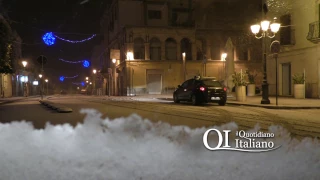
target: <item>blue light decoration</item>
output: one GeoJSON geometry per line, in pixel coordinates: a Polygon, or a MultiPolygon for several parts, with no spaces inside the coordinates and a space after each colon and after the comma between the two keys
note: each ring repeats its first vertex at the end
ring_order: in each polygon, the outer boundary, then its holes
{"type": "Polygon", "coordinates": [[[71,43],[80,43],[90,40],[96,36],[96,34],[94,34],[90,37],[82,40],[78,40],[72,41],[74,40],[68,40],[55,35],[53,36],[61,40],[71,43]]]}
{"type": "Polygon", "coordinates": [[[59,58],[59,60],[64,62],[76,64],[76,63],[80,63],[84,62],[84,60],[78,61],[70,61],[59,58]]]}
{"type": "Polygon", "coordinates": [[[90,40],[96,36],[96,34],[94,34],[90,37],[82,40],[70,40],[62,38],[56,35],[51,32],[49,32],[45,34],[42,38],[45,44],[47,44],[49,46],[53,45],[55,42],[56,38],[60,40],[61,40],[71,43],[80,43],[90,40]]]}
{"type": "Polygon", "coordinates": [[[66,78],[70,79],[78,77],[78,75],[74,75],[76,76],[68,77],[63,77],[66,78]]]}
{"type": "Polygon", "coordinates": [[[88,60],[74,61],[69,61],[59,58],[59,60],[64,62],[76,64],[77,63],[82,63],[83,67],[88,68],[90,65],[90,61],[88,60]]]}
{"type": "Polygon", "coordinates": [[[62,82],[64,81],[65,77],[64,76],[60,76],[59,80],[62,82]]]}
{"type": "Polygon", "coordinates": [[[52,32],[49,32],[45,34],[45,36],[44,34],[42,38],[45,44],[49,46],[50,46],[54,44],[56,39],[53,34],[52,32]]]}
{"type": "Polygon", "coordinates": [[[84,60],[83,63],[83,67],[88,68],[90,66],[90,62],[88,60],[84,60]]]}
{"type": "Polygon", "coordinates": [[[77,85],[85,86],[85,83],[84,82],[78,83],[73,82],[72,84],[77,85]]]}

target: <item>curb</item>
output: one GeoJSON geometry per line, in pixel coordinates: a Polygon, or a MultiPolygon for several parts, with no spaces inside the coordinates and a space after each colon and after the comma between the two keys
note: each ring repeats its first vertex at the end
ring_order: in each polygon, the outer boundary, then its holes
{"type": "Polygon", "coordinates": [[[277,106],[273,105],[271,106],[257,105],[251,104],[247,104],[233,103],[227,102],[226,104],[238,106],[242,106],[257,107],[268,109],[320,109],[320,107],[314,106],[281,106],[283,105],[277,106]]]}
{"type": "Polygon", "coordinates": [[[60,113],[69,113],[74,111],[72,109],[67,107],[60,104],[57,104],[50,101],[44,100],[39,100],[40,103],[45,106],[54,110],[55,110],[60,113]]]}
{"type": "MultiPolygon", "coordinates": [[[[276,106],[274,105],[270,106],[262,105],[248,104],[238,103],[228,102],[227,100],[226,104],[231,105],[238,106],[242,106],[257,107],[269,109],[320,109],[320,106],[276,106]]],[[[156,99],[162,100],[173,101],[173,99],[171,98],[158,98],[156,99]]]]}
{"type": "Polygon", "coordinates": [[[0,105],[12,103],[23,100],[27,99],[30,97],[26,97],[22,98],[13,100],[4,101],[0,102],[0,105]]]}

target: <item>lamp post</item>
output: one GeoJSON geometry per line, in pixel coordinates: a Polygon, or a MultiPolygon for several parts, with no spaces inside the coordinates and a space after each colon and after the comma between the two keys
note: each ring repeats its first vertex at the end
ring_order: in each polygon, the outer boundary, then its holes
{"type": "Polygon", "coordinates": [[[184,52],[182,53],[183,63],[183,81],[187,80],[186,79],[186,53],[184,52]]]}
{"type": "Polygon", "coordinates": [[[223,76],[224,84],[226,80],[226,68],[225,63],[227,55],[227,53],[222,53],[221,57],[221,61],[223,61],[223,74],[224,78],[223,76]]]}
{"type": "Polygon", "coordinates": [[[117,60],[116,59],[112,59],[113,66],[113,70],[111,76],[113,86],[112,90],[113,88],[113,95],[116,95],[116,86],[117,88],[116,83],[116,64],[117,60]]]}
{"type": "Polygon", "coordinates": [[[26,82],[26,78],[24,76],[25,72],[25,68],[27,65],[27,61],[22,61],[22,64],[24,68],[23,71],[23,88],[24,96],[27,97],[28,95],[28,87],[26,82]]]}
{"type": "Polygon", "coordinates": [[[48,96],[48,79],[45,79],[46,84],[47,88],[46,86],[47,90],[46,88],[46,93],[48,96]]]}
{"type": "Polygon", "coordinates": [[[93,71],[93,95],[95,93],[96,85],[96,74],[97,70],[95,68],[93,71]]]}
{"type": "Polygon", "coordinates": [[[24,68],[24,72],[25,70],[25,68],[27,64],[27,61],[22,61],[22,64],[24,68]]]}
{"type": "Polygon", "coordinates": [[[43,85],[42,78],[42,74],[39,74],[40,82],[41,83],[40,88],[40,92],[41,100],[43,100],[43,85]]]}
{"type": "Polygon", "coordinates": [[[280,24],[276,22],[276,19],[278,18],[274,18],[274,22],[271,24],[270,25],[270,21],[265,20],[261,21],[260,25],[258,24],[252,25],[251,28],[252,33],[254,34],[257,39],[259,39],[263,38],[264,42],[264,48],[263,61],[264,59],[263,66],[263,74],[262,93],[262,97],[261,104],[270,104],[268,89],[267,74],[267,68],[266,70],[267,64],[266,55],[267,51],[266,40],[267,36],[269,38],[274,38],[276,33],[278,32],[280,28],[280,24]],[[258,36],[259,31],[260,33],[260,27],[262,31],[260,36],[258,36]],[[270,32],[271,30],[271,34],[270,32]]]}

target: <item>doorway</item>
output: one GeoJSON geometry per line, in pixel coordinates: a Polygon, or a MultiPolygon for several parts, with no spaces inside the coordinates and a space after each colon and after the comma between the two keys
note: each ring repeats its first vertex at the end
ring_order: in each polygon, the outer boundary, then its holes
{"type": "Polygon", "coordinates": [[[291,86],[292,85],[291,78],[291,63],[286,63],[282,64],[282,95],[287,96],[291,95],[292,94],[291,91],[292,93],[291,86]]]}

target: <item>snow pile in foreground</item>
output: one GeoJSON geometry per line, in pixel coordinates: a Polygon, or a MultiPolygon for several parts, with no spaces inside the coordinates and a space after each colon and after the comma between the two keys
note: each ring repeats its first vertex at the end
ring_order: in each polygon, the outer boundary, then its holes
{"type": "MultiPolygon", "coordinates": [[[[140,180],[179,179],[183,180],[208,179],[244,179],[248,180],[265,179],[318,179],[320,175],[320,145],[318,141],[310,139],[299,141],[290,139],[288,132],[280,127],[270,127],[270,131],[277,135],[276,141],[281,142],[282,147],[276,150],[265,153],[256,153],[221,151],[210,151],[205,148],[202,141],[203,134],[208,128],[191,129],[181,126],[171,126],[165,123],[152,123],[135,115],[125,118],[120,118],[112,120],[106,119],[101,119],[101,114],[94,110],[87,109],[81,111],[87,114],[84,124],[80,124],[74,128],[69,125],[54,126],[48,124],[44,130],[36,130],[27,122],[16,122],[9,124],[0,124],[0,179],[48,180],[65,179],[81,179],[85,180],[94,179],[140,180]]],[[[231,123],[215,128],[237,130],[237,124],[231,123]]]]}

